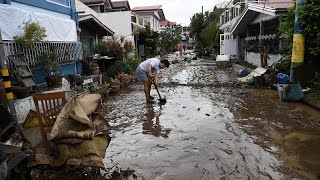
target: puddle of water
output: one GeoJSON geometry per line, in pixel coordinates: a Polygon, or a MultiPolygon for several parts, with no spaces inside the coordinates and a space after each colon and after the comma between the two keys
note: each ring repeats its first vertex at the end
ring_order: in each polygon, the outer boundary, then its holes
{"type": "Polygon", "coordinates": [[[187,177],[191,179],[216,179],[216,177],[230,179],[245,179],[249,178],[262,179],[269,179],[267,178],[279,179],[282,174],[276,170],[280,163],[272,154],[259,146],[253,143],[253,140],[240,130],[233,121],[233,113],[226,107],[230,94],[226,93],[222,94],[218,93],[225,90],[216,90],[209,88],[195,88],[182,86],[174,88],[165,88],[168,103],[160,107],[157,103],[149,107],[140,103],[143,96],[142,92],[133,92],[128,96],[122,97],[109,104],[122,107],[113,111],[124,115],[142,109],[139,114],[134,115],[138,119],[133,121],[127,120],[127,125],[113,131],[113,138],[107,152],[107,156],[104,161],[107,167],[113,166],[116,162],[123,170],[128,168],[135,170],[135,174],[138,178],[153,179],[184,179],[187,177]]]}
{"type": "Polygon", "coordinates": [[[320,146],[320,127],[319,123],[320,117],[320,112],[306,105],[299,103],[288,103],[280,101],[276,91],[268,90],[258,90],[256,89],[251,92],[249,97],[246,98],[241,105],[244,107],[237,108],[235,113],[238,123],[242,125],[247,133],[251,135],[255,135],[270,142],[264,143],[260,141],[255,141],[262,146],[269,148],[273,151],[278,153],[283,163],[285,174],[293,173],[310,179],[318,179],[320,172],[320,146]],[[277,148],[272,147],[276,145],[277,148]]]}

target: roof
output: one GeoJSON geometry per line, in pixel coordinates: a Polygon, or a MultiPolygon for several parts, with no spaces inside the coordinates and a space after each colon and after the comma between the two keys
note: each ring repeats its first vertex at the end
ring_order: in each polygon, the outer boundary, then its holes
{"type": "Polygon", "coordinates": [[[112,1],[112,7],[116,9],[123,8],[125,8],[125,10],[131,10],[129,3],[127,0],[122,0],[124,1],[112,1]]]}
{"type": "Polygon", "coordinates": [[[106,26],[94,16],[90,14],[88,15],[80,15],[78,21],[79,19],[79,24],[87,23],[90,22],[90,23],[92,22],[100,28],[100,30],[101,30],[105,31],[101,33],[106,34],[112,34],[113,36],[114,32],[114,31],[111,30],[111,29],[106,26]]]}
{"type": "Polygon", "coordinates": [[[137,12],[135,13],[142,12],[153,12],[158,11],[160,17],[160,21],[161,21],[165,20],[165,16],[163,10],[160,8],[163,6],[159,5],[154,5],[156,6],[143,6],[132,8],[132,12],[137,12]]]}
{"type": "Polygon", "coordinates": [[[161,5],[157,5],[155,6],[143,6],[132,8],[132,11],[135,11],[133,12],[138,11],[155,11],[159,10],[162,6],[161,5]]]}
{"type": "Polygon", "coordinates": [[[87,5],[94,4],[101,4],[105,2],[107,0],[80,0],[81,2],[87,5]]]}
{"type": "Polygon", "coordinates": [[[215,8],[219,9],[223,9],[227,7],[229,3],[229,1],[224,1],[215,5],[215,8]]]}
{"type": "Polygon", "coordinates": [[[164,26],[169,25],[176,25],[176,22],[173,22],[166,20],[162,21],[160,21],[160,25],[164,26]]]}
{"type": "Polygon", "coordinates": [[[246,26],[256,18],[259,13],[264,14],[275,17],[282,13],[286,13],[288,9],[289,8],[293,6],[295,4],[292,2],[267,2],[265,3],[248,3],[248,4],[243,11],[236,23],[232,26],[230,30],[231,34],[238,34],[242,32],[246,29],[246,26]]]}

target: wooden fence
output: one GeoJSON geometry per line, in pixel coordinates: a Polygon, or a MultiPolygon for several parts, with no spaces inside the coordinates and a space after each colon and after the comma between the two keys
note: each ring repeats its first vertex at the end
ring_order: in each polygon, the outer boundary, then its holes
{"type": "Polygon", "coordinates": [[[37,65],[37,61],[38,57],[44,53],[49,52],[55,52],[58,58],[56,60],[59,64],[75,61],[82,59],[82,44],[79,42],[44,42],[34,43],[34,44],[30,46],[26,46],[12,42],[6,41],[8,42],[4,42],[4,46],[5,56],[7,57],[10,55],[20,55],[25,58],[25,59],[30,66],[34,66],[37,65]]]}

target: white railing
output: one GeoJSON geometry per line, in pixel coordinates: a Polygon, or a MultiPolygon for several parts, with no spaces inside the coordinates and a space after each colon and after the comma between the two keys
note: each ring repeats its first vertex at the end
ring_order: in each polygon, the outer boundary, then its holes
{"type": "Polygon", "coordinates": [[[131,22],[134,24],[143,28],[147,25],[151,26],[150,25],[150,23],[146,20],[140,16],[132,12],[131,18],[131,22]]]}
{"type": "Polygon", "coordinates": [[[55,60],[59,63],[62,63],[74,61],[81,59],[82,59],[82,43],[78,42],[44,42],[34,43],[34,44],[30,46],[26,46],[21,44],[17,44],[13,42],[9,41],[3,42],[4,46],[5,56],[7,57],[11,55],[20,55],[25,58],[25,59],[30,66],[33,66],[37,64],[37,61],[38,57],[44,53],[52,51],[55,52],[58,58],[55,60]]]}
{"type": "Polygon", "coordinates": [[[246,2],[239,2],[237,3],[232,5],[227,9],[220,15],[220,26],[221,26],[226,23],[237,17],[241,14],[244,9],[246,2]]]}

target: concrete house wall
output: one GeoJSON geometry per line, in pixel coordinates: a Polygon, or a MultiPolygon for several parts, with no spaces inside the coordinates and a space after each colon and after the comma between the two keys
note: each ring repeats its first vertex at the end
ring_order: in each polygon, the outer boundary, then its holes
{"type": "MultiPolygon", "coordinates": [[[[42,13],[48,15],[48,18],[52,17],[55,18],[59,17],[57,18],[72,20],[74,21],[74,26],[76,26],[77,16],[76,18],[74,0],[65,0],[66,4],[60,4],[56,2],[53,0],[47,1],[49,0],[0,0],[0,4],[4,4],[26,11],[42,13]]],[[[62,70],[62,74],[73,74],[78,73],[77,62],[68,62],[70,63],[60,65],[62,70]]],[[[45,80],[41,69],[37,68],[32,68],[33,73],[36,83],[40,84],[45,83],[45,80]]],[[[75,43],[77,40],[75,36],[74,41],[75,43]]],[[[24,24],[19,24],[20,27],[24,24]]],[[[51,27],[45,27],[47,29],[51,27]]]]}
{"type": "Polygon", "coordinates": [[[126,40],[128,40],[134,42],[134,39],[132,35],[131,11],[118,11],[120,12],[115,12],[99,13],[98,16],[99,20],[113,31],[114,31],[116,36],[124,36],[126,40]]]}

